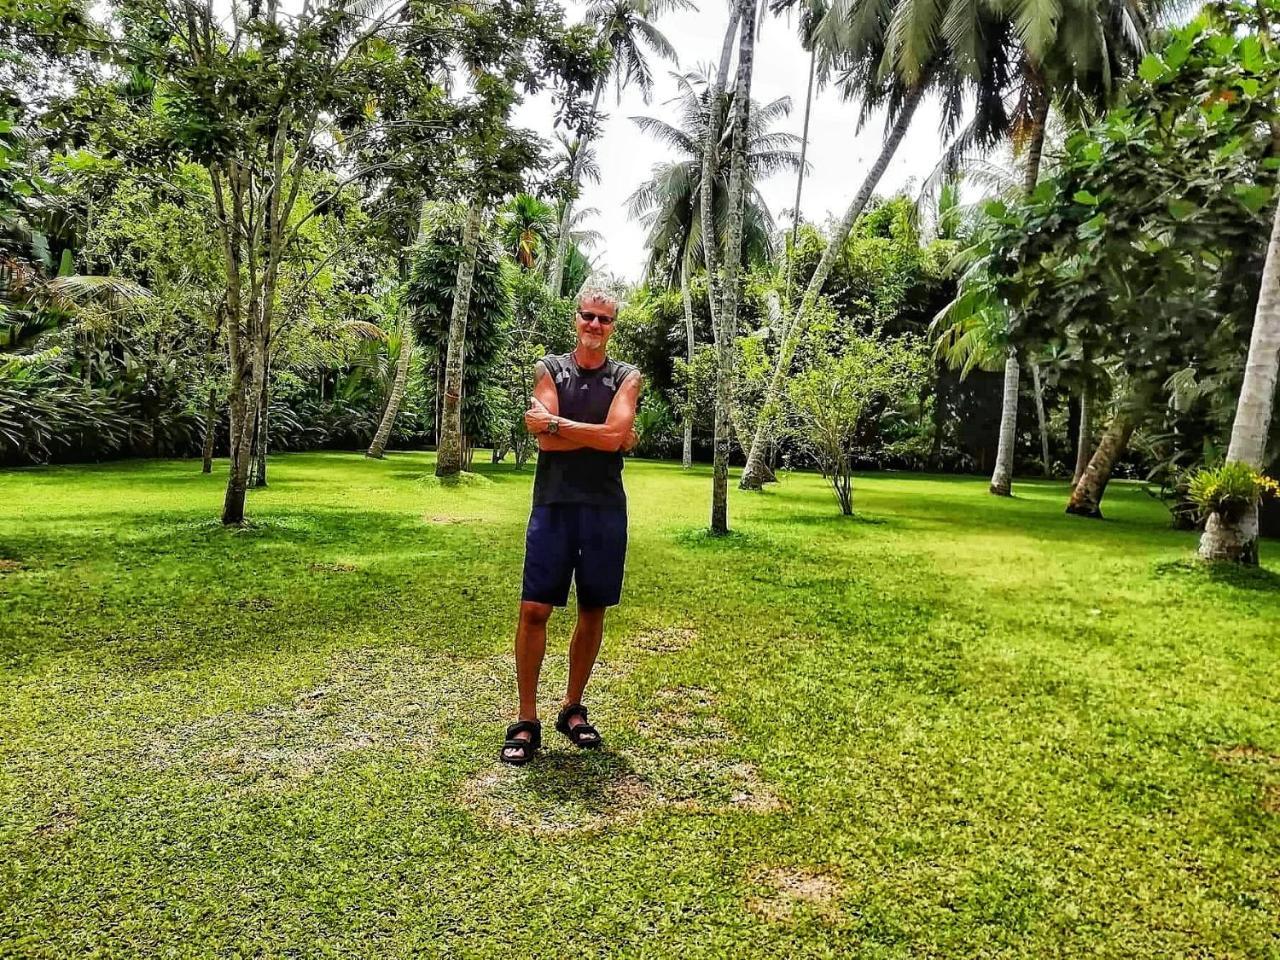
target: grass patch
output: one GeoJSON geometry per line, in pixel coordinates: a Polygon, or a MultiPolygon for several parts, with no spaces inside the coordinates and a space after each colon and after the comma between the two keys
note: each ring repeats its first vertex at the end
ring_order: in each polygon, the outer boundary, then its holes
{"type": "Polygon", "coordinates": [[[612,612],[588,702],[607,749],[578,752],[549,727],[565,683],[572,611],[553,616],[542,701],[546,747],[536,763],[516,771],[496,764],[504,725],[515,716],[510,653],[533,471],[483,463],[456,486],[435,482],[431,455],[322,454],[275,457],[268,488],[250,491],[247,530],[219,527],[226,463],[204,477],[198,462],[146,462],[0,472],[0,558],[0,724],[0,955],[29,958],[265,955],[611,957],[1276,956],[1280,892],[1280,567],[1268,542],[1261,571],[1212,571],[1193,561],[1196,535],[1169,530],[1164,510],[1127,482],[1108,489],[1105,525],[1064,516],[1065,484],[1020,482],[1015,500],[989,497],[983,478],[874,475],[856,479],[860,523],[841,519],[819,477],[793,472],[764,496],[730,490],[731,537],[705,534],[711,471],[629,460],[630,556],[623,606],[612,612]]]}

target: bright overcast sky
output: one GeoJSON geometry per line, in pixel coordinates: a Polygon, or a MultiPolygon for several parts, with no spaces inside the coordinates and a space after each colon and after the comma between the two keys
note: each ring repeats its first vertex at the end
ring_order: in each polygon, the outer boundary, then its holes
{"type": "MultiPolygon", "coordinates": [[[[678,93],[670,73],[676,65],[654,61],[656,88],[648,106],[636,90],[626,90],[619,106],[612,86],[601,103],[606,113],[602,134],[594,144],[603,174],[601,184],[586,184],[579,204],[601,210],[592,226],[606,238],[595,253],[599,268],[629,280],[640,280],[644,261],[644,230],[627,216],[625,201],[656,165],[674,155],[638,130],[629,117],[647,114],[675,120],[673,107],[667,103],[678,93]]],[[[857,104],[843,101],[836,90],[828,88],[816,94],[810,128],[809,165],[801,207],[806,220],[821,223],[843,212],[879,152],[883,130],[883,116],[870,121],[859,135],[856,131],[857,104]]],[[[753,99],[762,102],[789,95],[793,104],[792,115],[777,128],[801,133],[808,58],[798,42],[794,22],[768,17],[758,40],[753,83],[753,99]]],[[[701,9],[664,15],[657,23],[678,52],[681,71],[704,67],[718,57],[729,12],[722,0],[701,0],[701,9]]],[[[932,171],[940,153],[937,104],[925,103],[920,109],[877,190],[889,194],[913,180],[918,184],[932,171]]],[[[782,174],[759,185],[778,222],[794,202],[795,174],[782,174]]],[[[540,95],[519,107],[517,121],[550,139],[553,133],[550,100],[540,95]]]]}

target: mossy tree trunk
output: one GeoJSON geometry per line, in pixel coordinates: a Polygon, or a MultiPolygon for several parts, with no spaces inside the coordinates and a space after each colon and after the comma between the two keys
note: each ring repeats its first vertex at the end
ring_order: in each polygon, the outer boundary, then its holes
{"type": "Polygon", "coordinates": [[[435,475],[441,477],[455,476],[469,463],[464,446],[461,420],[463,379],[467,320],[477,252],[483,206],[481,198],[476,197],[471,204],[465,226],[456,279],[452,309],[444,377],[444,397],[435,475]]]}

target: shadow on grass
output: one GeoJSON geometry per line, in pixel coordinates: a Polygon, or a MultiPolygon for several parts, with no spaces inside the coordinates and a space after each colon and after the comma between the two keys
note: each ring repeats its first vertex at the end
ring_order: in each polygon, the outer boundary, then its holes
{"type": "MultiPolygon", "coordinates": [[[[584,750],[569,746],[563,749],[544,750],[524,768],[526,775],[524,785],[531,800],[548,804],[580,804],[589,809],[599,809],[611,798],[613,785],[635,772],[631,763],[621,754],[606,749],[584,750]]],[[[561,736],[549,727],[543,734],[555,737],[561,736]]]]}
{"type": "Polygon", "coordinates": [[[434,475],[434,464],[425,464],[420,468],[391,469],[382,475],[388,478],[405,480],[451,488],[464,488],[471,486],[487,487],[491,484],[507,485],[533,482],[534,471],[532,463],[517,469],[512,463],[495,464],[476,464],[470,471],[451,477],[439,478],[434,475]]]}
{"type": "Polygon", "coordinates": [[[835,528],[850,524],[876,526],[888,525],[892,522],[887,517],[865,514],[856,511],[850,515],[841,514],[838,509],[834,509],[824,514],[798,514],[794,513],[779,515],[761,516],[752,518],[752,522],[761,522],[771,525],[786,527],[793,526],[831,526],[835,528]]]}
{"type": "Polygon", "coordinates": [[[1156,564],[1155,570],[1156,576],[1179,576],[1195,582],[1220,584],[1245,590],[1271,592],[1280,591],[1280,573],[1259,567],[1251,567],[1225,563],[1213,563],[1191,558],[1173,561],[1168,561],[1156,564]]]}

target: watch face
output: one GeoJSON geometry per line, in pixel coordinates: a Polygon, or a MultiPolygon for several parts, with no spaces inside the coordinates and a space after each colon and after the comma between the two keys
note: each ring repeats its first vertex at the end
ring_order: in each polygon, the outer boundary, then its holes
{"type": "Polygon", "coordinates": [[[553,420],[548,425],[548,432],[552,434],[558,433],[558,422],[553,420]]]}

